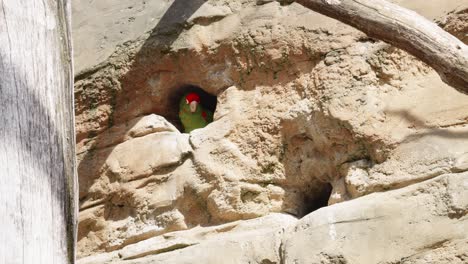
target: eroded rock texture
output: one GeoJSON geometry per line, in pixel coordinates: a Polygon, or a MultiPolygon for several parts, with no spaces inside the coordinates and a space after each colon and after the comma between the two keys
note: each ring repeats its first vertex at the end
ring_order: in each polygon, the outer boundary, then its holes
{"type": "MultiPolygon", "coordinates": [[[[358,31],[296,5],[282,6],[273,1],[196,1],[131,1],[116,5],[103,1],[98,8],[82,1],[75,1],[75,40],[78,73],[75,85],[80,194],[79,244],[80,263],[420,263],[467,263],[467,231],[468,151],[468,97],[445,85],[434,71],[406,53],[368,37],[358,31]],[[178,102],[187,86],[196,86],[216,96],[218,101],[213,123],[190,134],[179,133],[178,102]],[[87,16],[102,15],[101,25],[87,16]]],[[[434,1],[397,1],[433,19],[457,9],[444,23],[449,31],[463,39],[467,21],[463,20],[468,1],[434,1]]]]}
{"type": "Polygon", "coordinates": [[[452,12],[447,16],[443,18],[441,22],[439,23],[442,27],[455,36],[461,40],[466,44],[468,43],[468,26],[466,22],[467,20],[468,22],[468,8],[463,9],[459,8],[462,10],[456,10],[452,12]]]}

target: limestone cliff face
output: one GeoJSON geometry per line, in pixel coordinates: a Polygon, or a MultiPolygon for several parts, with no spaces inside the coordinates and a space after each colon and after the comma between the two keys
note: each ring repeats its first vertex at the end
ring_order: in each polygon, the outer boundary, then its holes
{"type": "MultiPolygon", "coordinates": [[[[282,6],[273,1],[126,1],[124,5],[102,0],[99,5],[81,1],[75,1],[75,54],[78,72],[75,84],[77,137],[80,192],[79,247],[80,263],[434,263],[468,263],[468,239],[468,115],[468,97],[443,84],[434,71],[405,53],[342,24],[307,10],[298,5],[282,6]],[[214,123],[188,134],[179,133],[177,116],[179,97],[188,86],[197,86],[218,98],[214,123]]],[[[431,19],[437,18],[449,31],[463,39],[467,22],[463,19],[468,1],[403,1],[395,1],[414,9],[431,19]],[[443,15],[455,10],[446,20],[443,15]]]]}

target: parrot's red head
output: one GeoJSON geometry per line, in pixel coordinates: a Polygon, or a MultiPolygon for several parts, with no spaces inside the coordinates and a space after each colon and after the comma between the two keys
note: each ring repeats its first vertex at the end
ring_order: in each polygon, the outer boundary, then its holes
{"type": "Polygon", "coordinates": [[[189,104],[194,101],[197,101],[195,102],[200,103],[200,98],[198,94],[194,93],[189,93],[186,97],[187,104],[189,104]]]}
{"type": "Polygon", "coordinates": [[[189,93],[186,97],[186,103],[190,106],[190,110],[192,113],[196,112],[198,103],[200,103],[200,98],[198,94],[191,92],[193,93],[189,93]]]}

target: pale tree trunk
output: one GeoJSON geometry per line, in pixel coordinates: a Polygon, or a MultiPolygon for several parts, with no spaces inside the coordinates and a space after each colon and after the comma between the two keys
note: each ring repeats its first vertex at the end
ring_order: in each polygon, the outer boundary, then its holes
{"type": "Polygon", "coordinates": [[[31,0],[0,0],[0,263],[55,264],[74,263],[74,254],[76,234],[76,187],[74,141],[73,95],[73,83],[70,32],[70,4],[68,0],[45,1],[31,0]]]}
{"type": "MultiPolygon", "coordinates": [[[[389,43],[408,52],[426,63],[438,72],[443,81],[455,88],[462,93],[468,94],[468,48],[465,44],[430,21],[414,12],[384,0],[297,0],[296,2],[310,9],[343,22],[364,32],[369,36],[389,43]]],[[[283,0],[283,4],[295,1],[283,0]]]]}

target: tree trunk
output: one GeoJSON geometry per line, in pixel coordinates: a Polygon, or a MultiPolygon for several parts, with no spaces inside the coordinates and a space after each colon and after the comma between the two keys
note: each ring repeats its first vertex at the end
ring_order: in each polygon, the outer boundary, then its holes
{"type": "MultiPolygon", "coordinates": [[[[437,71],[441,77],[443,81],[455,88],[462,93],[468,94],[468,48],[465,44],[436,25],[414,12],[383,0],[297,0],[296,2],[310,9],[327,16],[331,17],[356,28],[362,31],[371,37],[387,42],[408,52],[423,61],[437,71]]],[[[293,2],[285,0],[281,2],[293,2]]]]}
{"type": "Polygon", "coordinates": [[[55,264],[74,263],[76,231],[76,192],[74,127],[73,106],[73,82],[70,29],[70,4],[68,0],[47,1],[25,0],[0,0],[0,263],[10,264],[17,263],[32,263],[55,264]]]}

